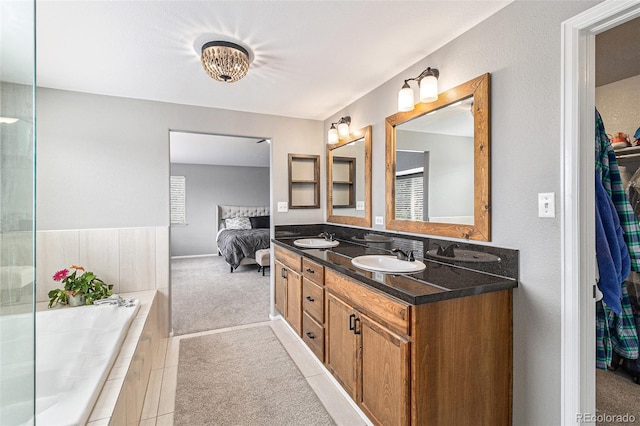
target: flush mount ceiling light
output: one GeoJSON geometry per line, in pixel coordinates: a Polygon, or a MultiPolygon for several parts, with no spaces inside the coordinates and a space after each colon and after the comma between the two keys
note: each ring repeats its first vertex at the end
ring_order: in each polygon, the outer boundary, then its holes
{"type": "Polygon", "coordinates": [[[231,83],[239,80],[246,75],[249,67],[249,55],[247,50],[241,46],[232,42],[220,41],[214,41],[204,44],[202,47],[201,61],[205,70],[209,76],[218,81],[227,82],[231,83]]]}
{"type": "Polygon", "coordinates": [[[404,84],[398,94],[398,110],[404,112],[410,111],[414,109],[414,94],[413,90],[408,83],[410,81],[418,81],[420,92],[420,102],[426,103],[436,101],[438,98],[438,86],[437,82],[439,75],[439,71],[429,67],[416,77],[404,80],[404,84]]]}
{"type": "Polygon", "coordinates": [[[343,139],[349,136],[350,131],[349,126],[351,122],[351,116],[346,116],[341,118],[336,122],[331,124],[328,134],[328,144],[333,144],[338,143],[339,139],[343,139]]]}

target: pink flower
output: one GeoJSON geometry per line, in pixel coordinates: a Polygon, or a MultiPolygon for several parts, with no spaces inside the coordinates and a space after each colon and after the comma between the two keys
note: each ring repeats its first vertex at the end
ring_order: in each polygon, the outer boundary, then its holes
{"type": "Polygon", "coordinates": [[[55,281],[60,281],[67,277],[67,276],[69,272],[67,269],[62,269],[54,274],[53,279],[55,281]]]}

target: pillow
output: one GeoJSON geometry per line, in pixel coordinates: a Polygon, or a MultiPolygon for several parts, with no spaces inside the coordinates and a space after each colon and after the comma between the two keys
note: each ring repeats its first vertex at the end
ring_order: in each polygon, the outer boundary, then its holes
{"type": "Polygon", "coordinates": [[[225,219],[225,228],[228,229],[251,229],[251,223],[248,217],[234,217],[236,218],[231,218],[225,219]]]}
{"type": "Polygon", "coordinates": [[[268,215],[266,216],[260,216],[250,217],[249,219],[251,224],[251,228],[269,228],[270,226],[270,216],[268,215]]]}

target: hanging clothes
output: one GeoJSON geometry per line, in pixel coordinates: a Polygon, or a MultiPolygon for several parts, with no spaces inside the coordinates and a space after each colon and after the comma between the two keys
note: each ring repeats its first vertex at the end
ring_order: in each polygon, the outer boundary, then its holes
{"type": "Polygon", "coordinates": [[[621,314],[622,284],[630,273],[630,260],[623,234],[614,204],[606,192],[597,173],[595,177],[596,184],[595,188],[596,200],[596,256],[599,274],[598,288],[603,294],[603,301],[617,314],[621,314]]]}
{"type": "Polygon", "coordinates": [[[623,186],[615,153],[608,137],[601,117],[596,108],[596,122],[595,137],[596,159],[596,171],[599,175],[606,191],[611,198],[618,213],[620,224],[624,232],[624,236],[629,252],[631,263],[631,269],[640,273],[640,224],[636,215],[628,199],[624,186],[623,186]]]}
{"type": "MultiPolygon", "coordinates": [[[[611,363],[613,351],[628,359],[638,359],[638,337],[631,309],[630,300],[624,280],[629,273],[624,274],[624,254],[617,239],[619,235],[613,218],[613,225],[615,230],[615,238],[609,229],[609,253],[617,255],[611,259],[615,268],[608,271],[602,269],[598,258],[599,278],[598,287],[607,298],[596,302],[596,368],[606,369],[611,363]],[[619,292],[615,287],[615,283],[620,279],[619,292]]],[[[596,206],[596,239],[607,238],[604,226],[611,226],[611,222],[605,224],[607,209],[610,209],[610,205],[598,199],[598,194],[602,197],[602,188],[611,200],[616,211],[629,257],[630,269],[634,271],[640,271],[640,223],[627,197],[620,175],[615,153],[605,130],[601,116],[596,108],[595,132],[596,206]],[[603,187],[598,189],[598,182],[603,187]]],[[[605,255],[606,251],[601,247],[600,256],[605,255]]]]}

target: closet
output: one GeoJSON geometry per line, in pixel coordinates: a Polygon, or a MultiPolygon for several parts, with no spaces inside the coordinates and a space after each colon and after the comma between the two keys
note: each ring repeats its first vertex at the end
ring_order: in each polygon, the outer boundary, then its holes
{"type": "MultiPolygon", "coordinates": [[[[640,216],[640,18],[620,25],[596,36],[596,107],[612,146],[618,166],[623,187],[626,192],[633,218],[637,223],[640,216]]],[[[640,387],[637,383],[640,372],[640,361],[633,359],[625,359],[619,352],[617,339],[624,340],[624,332],[620,331],[620,336],[615,335],[620,330],[637,328],[636,334],[640,333],[640,269],[637,261],[631,260],[631,272],[622,285],[628,293],[626,312],[626,325],[612,332],[613,345],[610,364],[606,369],[602,369],[602,363],[596,373],[596,405],[598,412],[598,424],[610,424],[622,418],[616,416],[634,416],[636,421],[640,420],[640,387]]],[[[622,322],[625,314],[623,297],[623,306],[620,316],[614,316],[607,311],[607,319],[622,322]]],[[[634,250],[626,235],[624,236],[632,259],[634,250]]],[[[602,347],[596,343],[596,351],[601,361],[602,347]]],[[[596,171],[601,167],[596,153],[596,171]]],[[[600,304],[599,319],[603,318],[600,304]]],[[[600,130],[596,122],[596,136],[600,130]]],[[[603,278],[603,271],[599,271],[601,281],[603,278]]],[[[596,152],[599,144],[596,137],[596,152]]],[[[631,341],[633,336],[626,335],[631,341]]]]}

